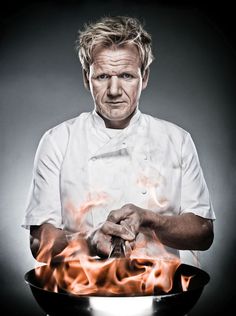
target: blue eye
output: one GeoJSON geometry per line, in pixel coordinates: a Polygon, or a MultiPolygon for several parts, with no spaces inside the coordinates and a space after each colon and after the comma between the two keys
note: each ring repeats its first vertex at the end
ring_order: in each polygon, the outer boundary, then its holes
{"type": "Polygon", "coordinates": [[[121,76],[123,79],[130,79],[134,77],[130,74],[128,73],[122,73],[121,76]]]}
{"type": "Polygon", "coordinates": [[[109,76],[105,74],[100,74],[102,75],[97,76],[97,79],[102,80],[108,79],[109,76]]]}

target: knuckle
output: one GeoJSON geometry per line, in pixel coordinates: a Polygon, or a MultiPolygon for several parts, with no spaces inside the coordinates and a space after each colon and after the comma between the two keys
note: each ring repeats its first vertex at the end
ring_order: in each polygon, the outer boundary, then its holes
{"type": "Polygon", "coordinates": [[[132,209],[133,205],[132,203],[128,203],[124,205],[123,208],[126,209],[132,209]]]}
{"type": "Polygon", "coordinates": [[[106,234],[109,230],[109,225],[107,221],[101,226],[101,232],[106,234]]]}
{"type": "Polygon", "coordinates": [[[130,215],[136,211],[135,205],[131,203],[127,203],[129,204],[125,204],[122,208],[123,211],[126,212],[127,215],[130,215]]]}
{"type": "Polygon", "coordinates": [[[113,220],[114,222],[116,218],[115,213],[115,211],[114,210],[110,212],[108,216],[108,220],[113,222],[113,220]]]}

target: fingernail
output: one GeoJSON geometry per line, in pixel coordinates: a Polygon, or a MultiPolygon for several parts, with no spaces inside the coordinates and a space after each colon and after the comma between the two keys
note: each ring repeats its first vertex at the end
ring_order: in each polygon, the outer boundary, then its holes
{"type": "Polygon", "coordinates": [[[135,234],[130,231],[131,230],[125,230],[127,231],[126,234],[127,238],[130,239],[135,239],[135,234]]]}
{"type": "Polygon", "coordinates": [[[122,226],[123,226],[123,227],[126,231],[128,233],[127,236],[130,236],[128,237],[134,239],[135,237],[135,235],[128,226],[128,225],[124,223],[122,226]]]}

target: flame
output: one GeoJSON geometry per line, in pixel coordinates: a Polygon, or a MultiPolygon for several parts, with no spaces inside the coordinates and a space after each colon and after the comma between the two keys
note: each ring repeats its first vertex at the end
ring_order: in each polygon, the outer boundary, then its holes
{"type": "Polygon", "coordinates": [[[100,206],[101,205],[105,205],[109,198],[108,194],[104,192],[97,192],[93,194],[90,192],[87,196],[86,200],[80,207],[76,207],[71,201],[67,201],[65,207],[68,213],[70,213],[71,219],[74,225],[79,226],[84,220],[84,218],[89,211],[90,211],[92,207],[100,206]]]}
{"type": "MultiPolygon", "coordinates": [[[[173,286],[174,273],[180,264],[179,258],[175,257],[160,257],[159,259],[147,257],[141,258],[131,254],[130,258],[115,258],[104,260],[99,260],[88,255],[84,249],[85,245],[84,240],[80,239],[70,241],[67,247],[47,265],[40,266],[35,269],[37,277],[44,290],[56,292],[67,292],[75,295],[116,296],[156,295],[170,292],[173,286]]],[[[187,289],[190,280],[186,280],[184,276],[183,290],[187,289]]]]}
{"type": "MultiPolygon", "coordinates": [[[[36,276],[44,290],[55,292],[64,292],[76,295],[109,296],[141,296],[167,293],[172,290],[175,273],[181,263],[179,258],[171,254],[167,253],[165,248],[158,240],[155,233],[149,230],[149,235],[147,240],[141,237],[146,235],[141,230],[136,239],[136,243],[135,248],[130,251],[127,258],[115,258],[104,260],[99,260],[95,257],[90,257],[87,243],[80,233],[75,233],[75,238],[69,238],[67,247],[58,255],[52,258],[50,256],[54,241],[49,241],[46,246],[41,245],[37,261],[42,261],[47,260],[46,265],[39,266],[35,270],[36,276]]],[[[87,212],[94,206],[104,204],[107,200],[108,196],[104,194],[88,196],[88,200],[79,208],[74,207],[70,202],[67,207],[75,221],[79,226],[87,212]]],[[[187,291],[191,277],[183,276],[181,282],[183,291],[187,291]]],[[[154,193],[156,184],[151,181],[148,186],[154,193]]],[[[140,182],[148,184],[147,178],[142,178],[140,182]]],[[[161,207],[166,204],[161,204],[157,201],[161,207]]]]}
{"type": "Polygon", "coordinates": [[[164,182],[164,178],[159,174],[158,175],[154,169],[154,176],[151,177],[144,174],[140,174],[137,180],[137,183],[139,186],[147,188],[149,190],[150,198],[149,205],[150,203],[151,208],[154,207],[158,206],[160,209],[164,209],[168,206],[168,202],[166,198],[163,197],[159,198],[158,199],[156,190],[159,185],[164,182]]]}

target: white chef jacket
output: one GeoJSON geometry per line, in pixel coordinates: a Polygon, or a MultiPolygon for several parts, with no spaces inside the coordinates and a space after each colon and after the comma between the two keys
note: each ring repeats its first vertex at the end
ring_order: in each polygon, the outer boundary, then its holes
{"type": "MultiPolygon", "coordinates": [[[[208,219],[215,219],[214,213],[207,188],[194,144],[189,133],[172,123],[142,113],[137,109],[128,126],[120,130],[107,129],[103,120],[95,111],[81,114],[77,117],[62,123],[46,132],[41,139],[36,154],[34,163],[32,183],[29,194],[25,218],[22,226],[28,229],[30,225],[40,225],[44,223],[50,223],[57,227],[72,232],[80,232],[85,233],[103,223],[111,210],[117,209],[128,203],[132,203],[142,208],[149,209],[160,214],[175,215],[190,212],[208,219]]],[[[192,256],[184,256],[190,251],[182,251],[183,262],[197,264],[190,259],[197,253],[192,251],[192,256]]]]}

